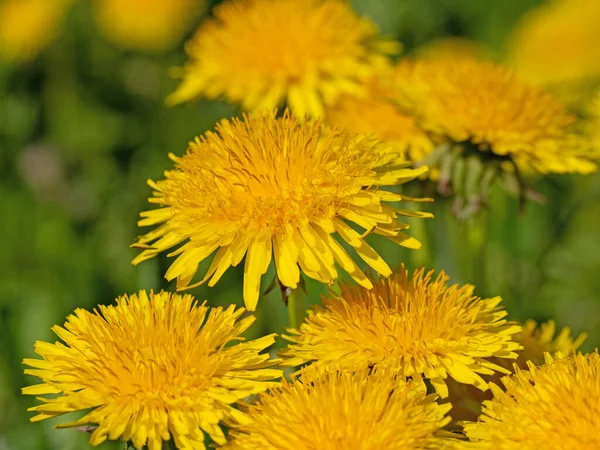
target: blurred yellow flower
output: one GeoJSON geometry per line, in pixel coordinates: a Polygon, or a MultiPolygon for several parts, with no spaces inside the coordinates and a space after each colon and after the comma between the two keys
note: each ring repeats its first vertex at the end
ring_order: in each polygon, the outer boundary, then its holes
{"type": "Polygon", "coordinates": [[[406,155],[409,160],[420,161],[433,150],[433,143],[427,135],[416,123],[414,117],[405,113],[395,99],[393,86],[386,86],[389,79],[383,76],[366,82],[366,92],[363,96],[351,95],[343,95],[333,104],[325,109],[325,117],[329,123],[343,127],[354,132],[374,136],[383,141],[384,145],[389,145],[406,155]]]}
{"type": "Polygon", "coordinates": [[[464,424],[465,433],[474,441],[481,443],[480,448],[487,448],[496,450],[583,449],[600,449],[600,356],[596,352],[585,356],[581,354],[564,359],[559,353],[555,361],[548,353],[546,357],[547,363],[539,368],[530,363],[528,372],[518,369],[515,375],[503,378],[504,390],[492,384],[493,400],[484,402],[483,413],[478,422],[464,424]]]}
{"type": "Polygon", "coordinates": [[[398,155],[380,149],[375,141],[339,130],[324,130],[320,121],[301,121],[287,113],[281,119],[272,114],[221,121],[215,133],[209,132],[192,142],[185,157],[172,157],[176,164],[175,170],[166,172],[166,180],[148,183],[156,190],[150,202],[163,207],[143,213],[139,226],[163,224],[139,239],[137,246],[145,249],[132,263],[137,264],[185,241],[184,245],[169,255],[179,255],[166,273],[167,280],[177,279],[179,289],[187,287],[196,273],[199,263],[216,251],[215,256],[202,283],[212,277],[208,284],[212,287],[230,266],[236,266],[246,254],[244,273],[244,299],[248,309],[255,310],[258,301],[261,278],[274,258],[278,278],[284,287],[296,288],[300,278],[300,269],[311,278],[330,285],[337,278],[336,263],[367,289],[373,285],[333,236],[336,232],[378,273],[387,276],[392,272],[387,264],[363,239],[370,233],[379,234],[400,245],[411,248],[420,248],[419,242],[403,233],[408,226],[398,221],[398,215],[432,218],[431,214],[400,210],[384,202],[399,202],[403,196],[379,188],[406,182],[424,173],[426,168],[410,169],[398,155]],[[357,233],[348,221],[365,230],[357,233]]]}
{"type": "Polygon", "coordinates": [[[95,17],[100,30],[107,40],[119,46],[130,49],[151,52],[159,52],[168,50],[178,45],[192,24],[194,19],[205,7],[205,0],[95,0],[95,17]]]}
{"type": "Polygon", "coordinates": [[[307,367],[293,383],[284,382],[281,388],[260,396],[260,401],[250,406],[248,413],[249,421],[230,434],[233,438],[224,448],[228,450],[311,450],[315,449],[324,450],[397,450],[453,448],[459,441],[451,438],[451,434],[439,431],[450,421],[445,415],[451,405],[441,405],[436,402],[436,395],[427,395],[425,384],[420,380],[407,381],[392,370],[367,370],[356,373],[318,370],[314,367],[307,367]]]}
{"type": "Polygon", "coordinates": [[[65,343],[36,342],[36,351],[44,359],[25,359],[24,363],[32,368],[24,373],[41,378],[43,383],[24,388],[22,393],[32,395],[53,395],[48,399],[41,398],[42,404],[28,409],[40,413],[31,420],[37,421],[76,411],[87,411],[86,415],[79,420],[58,425],[63,428],[97,423],[89,441],[94,447],[107,440],[131,440],[137,450],[147,445],[150,450],[161,450],[163,441],[173,438],[178,448],[204,449],[204,432],[220,445],[226,441],[219,423],[230,425],[245,420],[243,414],[232,405],[250,395],[262,391],[277,384],[265,381],[281,377],[281,371],[267,368],[279,362],[259,353],[274,342],[274,334],[244,343],[225,345],[242,339],[241,334],[255,321],[253,316],[241,318],[244,308],[209,308],[204,304],[200,305],[189,295],[184,296],[142,291],[137,295],[119,297],[115,306],[101,306],[93,313],[80,309],[68,317],[64,327],[55,326],[53,330],[65,343]]]}
{"type": "Polygon", "coordinates": [[[485,158],[512,162],[524,172],[589,173],[597,169],[588,145],[575,135],[574,125],[575,119],[552,95],[522,81],[514,74],[501,66],[469,56],[463,59],[448,59],[412,61],[406,59],[397,66],[397,85],[402,100],[416,118],[418,124],[433,135],[443,137],[453,143],[469,144],[485,158]]]}
{"type": "Polygon", "coordinates": [[[2,0],[0,4],[0,60],[15,63],[32,60],[51,43],[58,33],[62,19],[68,6],[72,3],[72,0],[2,0]]]}
{"type": "Polygon", "coordinates": [[[530,361],[537,365],[541,365],[545,362],[544,355],[546,353],[554,354],[559,352],[565,355],[569,355],[577,350],[587,338],[587,333],[581,333],[577,338],[573,339],[570,328],[564,327],[556,337],[555,335],[556,327],[554,321],[550,321],[543,323],[538,327],[536,322],[528,319],[525,323],[521,332],[515,336],[515,340],[523,345],[523,350],[520,352],[516,362],[519,367],[523,369],[527,369],[527,362],[530,361]]]}
{"type": "Polygon", "coordinates": [[[346,285],[341,285],[341,293],[324,299],[324,307],[315,307],[298,330],[289,330],[290,335],[284,337],[293,343],[281,353],[285,358],[282,365],[293,366],[312,361],[319,366],[344,370],[359,370],[375,366],[391,366],[407,377],[423,374],[432,384],[442,399],[448,396],[446,380],[449,376],[460,383],[471,384],[482,390],[487,390],[487,385],[480,375],[491,375],[496,371],[510,373],[505,369],[488,361],[488,357],[516,358],[519,345],[510,339],[521,327],[505,321],[506,311],[499,306],[501,298],[483,299],[473,296],[473,286],[447,286],[448,277],[443,271],[433,280],[433,271],[417,270],[410,279],[407,270],[403,267],[386,280],[373,280],[375,286],[372,290],[346,285]]]}
{"type": "Polygon", "coordinates": [[[600,3],[596,0],[554,0],[544,3],[525,15],[513,32],[509,47],[509,61],[527,78],[540,83],[551,85],[566,83],[576,83],[600,77],[600,60],[598,52],[600,45],[600,3]]]}
{"type": "Polygon", "coordinates": [[[217,6],[213,12],[214,18],[205,21],[186,47],[191,60],[184,69],[182,83],[169,99],[169,103],[179,103],[199,97],[218,98],[223,96],[229,101],[241,103],[245,110],[272,109],[286,103],[295,115],[322,116],[324,104],[330,104],[342,93],[362,93],[361,82],[388,65],[387,55],[398,52],[400,47],[397,42],[379,37],[377,27],[370,21],[357,15],[345,0],[231,0],[217,6]]]}
{"type": "MultiPolygon", "coordinates": [[[[556,327],[554,321],[543,323],[538,327],[536,322],[528,319],[520,332],[514,335],[513,340],[524,346],[518,353],[517,361],[500,358],[492,357],[490,361],[513,372],[515,363],[521,369],[526,370],[529,362],[537,366],[544,364],[544,357],[545,353],[555,354],[559,352],[564,355],[569,355],[573,353],[580,347],[587,337],[587,333],[583,333],[574,339],[571,335],[571,330],[567,327],[563,328],[555,337],[556,327]]],[[[455,421],[465,420],[476,421],[481,412],[481,406],[483,401],[492,399],[492,394],[490,390],[483,392],[470,386],[450,381],[448,385],[450,394],[449,399],[453,407],[450,414],[455,421]]],[[[497,372],[489,380],[500,386],[502,376],[497,372]]]]}

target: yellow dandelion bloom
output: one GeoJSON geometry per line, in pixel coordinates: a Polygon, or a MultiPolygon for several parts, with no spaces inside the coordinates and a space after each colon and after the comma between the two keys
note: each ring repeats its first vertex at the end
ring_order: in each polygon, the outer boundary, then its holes
{"type": "Polygon", "coordinates": [[[536,322],[528,319],[525,323],[521,332],[514,337],[523,346],[523,350],[520,352],[516,362],[519,367],[523,369],[527,369],[527,362],[530,361],[536,365],[542,365],[545,361],[544,357],[545,353],[555,354],[559,352],[564,355],[569,355],[575,352],[583,343],[587,337],[587,333],[582,333],[574,339],[571,335],[571,329],[565,326],[555,337],[556,327],[554,320],[543,323],[538,326],[536,322]]]}
{"type": "Polygon", "coordinates": [[[56,36],[67,6],[73,1],[69,0],[5,0],[0,2],[0,59],[10,62],[21,62],[34,59],[39,53],[49,45],[56,36]]]}
{"type": "Polygon", "coordinates": [[[228,450],[282,450],[286,449],[307,450],[338,450],[342,449],[381,450],[396,450],[454,448],[452,444],[460,442],[440,431],[449,421],[446,414],[450,406],[436,403],[436,395],[427,395],[423,381],[406,381],[390,370],[361,371],[357,373],[331,371],[325,372],[309,367],[292,383],[284,382],[281,388],[260,396],[259,402],[250,406],[248,413],[249,421],[230,434],[234,438],[224,447],[228,450]]]}
{"type": "Polygon", "coordinates": [[[391,80],[384,77],[368,81],[367,86],[367,92],[364,96],[350,95],[343,95],[333,104],[325,109],[325,117],[328,122],[348,129],[354,132],[374,136],[383,141],[385,145],[391,145],[398,151],[405,153],[408,159],[415,161],[420,161],[433,150],[433,144],[430,138],[417,124],[413,116],[406,114],[394,98],[393,87],[385,85],[391,80]]]}
{"type": "Polygon", "coordinates": [[[316,365],[346,370],[358,370],[375,366],[391,366],[407,377],[421,375],[428,379],[443,399],[448,396],[446,380],[449,376],[460,383],[471,384],[482,390],[487,390],[487,385],[480,375],[490,375],[497,371],[508,373],[506,369],[487,361],[488,357],[516,358],[519,345],[511,340],[511,335],[519,331],[520,327],[505,320],[506,311],[500,307],[501,298],[482,299],[473,295],[473,286],[447,286],[448,277],[443,271],[433,280],[433,271],[417,270],[410,278],[407,270],[402,267],[387,280],[372,280],[375,285],[372,290],[346,285],[341,285],[341,293],[324,299],[324,307],[315,307],[298,330],[289,330],[290,335],[284,337],[293,343],[281,353],[288,359],[281,364],[291,366],[313,361],[316,365]]]}
{"type": "Polygon", "coordinates": [[[296,115],[322,116],[324,104],[332,102],[342,93],[358,93],[362,91],[361,82],[388,65],[387,55],[399,51],[399,43],[379,37],[377,27],[370,21],[357,15],[345,0],[231,0],[217,6],[213,12],[214,18],[205,21],[186,47],[191,60],[184,69],[183,82],[169,99],[170,103],[180,103],[198,97],[218,98],[222,97],[242,105],[245,110],[272,109],[286,103],[296,115]]]}
{"type": "Polygon", "coordinates": [[[106,440],[131,440],[137,450],[147,445],[150,450],[161,450],[163,441],[173,439],[179,449],[204,449],[204,432],[220,445],[226,441],[219,424],[232,425],[246,418],[233,404],[275,385],[267,381],[280,377],[282,371],[267,368],[279,362],[260,352],[274,343],[274,335],[232,345],[227,344],[243,340],[240,335],[255,321],[252,316],[242,318],[243,308],[209,308],[204,304],[200,305],[189,295],[184,296],[140,291],[138,295],[118,297],[116,306],[101,306],[92,313],[80,308],[68,317],[64,327],[55,326],[53,330],[63,342],[52,343],[36,342],[36,351],[44,359],[25,359],[24,363],[32,368],[24,373],[41,378],[43,383],[23,388],[23,394],[54,396],[40,399],[43,403],[29,409],[38,413],[31,421],[37,421],[76,411],[88,411],[80,420],[59,425],[63,428],[97,423],[89,442],[95,447],[106,440]]]}
{"type": "Polygon", "coordinates": [[[548,85],[560,85],[566,83],[578,83],[600,78],[600,59],[597,54],[600,43],[600,28],[597,24],[600,20],[600,3],[596,0],[553,0],[542,4],[524,16],[513,32],[509,47],[509,62],[528,79],[548,85]]]}
{"type": "Polygon", "coordinates": [[[596,166],[589,148],[575,133],[574,125],[575,119],[552,95],[522,81],[512,72],[491,62],[481,61],[469,56],[464,58],[414,61],[406,60],[399,64],[397,70],[397,84],[402,100],[423,128],[434,135],[472,148],[482,157],[502,163],[510,161],[525,172],[588,173],[595,171],[596,166]]]}
{"type": "Polygon", "coordinates": [[[95,0],[95,18],[100,30],[107,40],[121,47],[150,52],[159,52],[171,49],[181,41],[192,24],[194,18],[200,10],[204,8],[204,0],[95,0]]]}
{"type": "MultiPolygon", "coordinates": [[[[520,332],[514,335],[513,339],[524,347],[519,351],[516,361],[495,357],[489,358],[491,362],[513,372],[515,363],[521,370],[527,370],[529,361],[537,366],[543,364],[546,353],[555,354],[559,352],[564,355],[574,354],[587,338],[587,333],[582,333],[576,338],[571,337],[571,331],[568,327],[564,328],[555,336],[556,328],[554,321],[549,321],[538,326],[534,320],[526,320],[520,332]]],[[[493,398],[490,390],[483,392],[466,385],[450,381],[448,385],[450,394],[449,399],[453,407],[450,414],[453,419],[457,421],[466,420],[475,421],[480,414],[482,402],[493,398]]],[[[500,386],[502,374],[496,373],[489,380],[500,386]]]]}
{"type": "Polygon", "coordinates": [[[469,438],[480,443],[480,448],[488,448],[496,450],[581,449],[600,449],[600,355],[596,352],[588,355],[579,355],[565,358],[558,354],[555,361],[548,353],[546,357],[547,363],[539,368],[530,363],[528,372],[517,368],[515,375],[503,379],[505,390],[492,384],[494,400],[484,402],[483,413],[478,423],[465,423],[464,428],[469,438]]]}
{"type": "Polygon", "coordinates": [[[370,233],[382,235],[403,247],[418,248],[420,243],[402,232],[408,226],[398,221],[398,215],[432,217],[428,214],[401,210],[386,203],[400,201],[404,197],[379,188],[406,182],[424,173],[426,169],[411,170],[393,153],[381,150],[377,142],[339,130],[323,131],[321,121],[300,121],[286,114],[280,119],[271,114],[223,121],[218,125],[216,133],[210,132],[192,142],[185,157],[172,157],[176,164],[175,170],[166,172],[166,180],[149,183],[156,190],[150,202],[163,207],[143,213],[139,226],[162,225],[139,239],[137,246],[146,249],[132,262],[136,264],[185,241],[172,255],[179,255],[165,275],[168,280],[177,279],[178,288],[188,287],[201,261],[216,252],[205,277],[197,285],[207,281],[212,287],[227,269],[240,263],[245,254],[244,279],[244,299],[248,309],[255,310],[258,301],[261,278],[274,258],[278,277],[284,287],[297,288],[301,271],[320,282],[331,284],[337,276],[336,263],[362,285],[369,289],[373,285],[333,235],[337,233],[376,271],[385,276],[391,274],[390,268],[364,239],[370,233]],[[348,222],[364,229],[364,233],[357,232],[348,222]]]}

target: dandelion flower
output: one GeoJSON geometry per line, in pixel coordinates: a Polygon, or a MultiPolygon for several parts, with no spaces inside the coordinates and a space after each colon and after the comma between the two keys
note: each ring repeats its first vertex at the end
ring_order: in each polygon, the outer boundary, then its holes
{"type": "Polygon", "coordinates": [[[260,401],[250,406],[248,413],[249,421],[231,433],[233,439],[224,447],[228,450],[282,450],[286,449],[309,450],[332,450],[345,449],[378,450],[383,449],[396,450],[453,448],[452,444],[457,441],[439,432],[450,420],[445,416],[450,406],[436,403],[436,394],[428,395],[423,381],[406,381],[391,370],[362,371],[355,373],[331,371],[326,373],[310,366],[292,383],[284,382],[282,387],[260,396],[260,401]]]}
{"type": "Polygon", "coordinates": [[[56,36],[67,6],[71,4],[70,0],[5,0],[0,3],[0,59],[10,62],[22,62],[34,59],[39,53],[49,45],[56,36]]]}
{"type": "Polygon", "coordinates": [[[342,93],[358,93],[362,91],[361,82],[389,65],[387,55],[399,51],[399,43],[379,37],[376,26],[370,21],[357,15],[346,1],[338,0],[232,0],[215,7],[212,18],[203,23],[186,48],[191,60],[184,69],[182,83],[168,101],[172,103],[180,103],[199,97],[217,98],[222,97],[242,105],[245,110],[272,109],[286,103],[296,115],[322,116],[324,104],[332,102],[342,93]]]}
{"type": "Polygon", "coordinates": [[[536,366],[544,364],[544,357],[545,353],[555,354],[559,352],[564,355],[569,355],[575,352],[583,343],[587,337],[587,333],[581,333],[575,340],[571,335],[571,331],[569,327],[564,327],[559,334],[555,336],[556,329],[555,322],[552,320],[542,324],[538,327],[536,322],[528,319],[525,323],[521,332],[515,336],[515,340],[523,345],[523,350],[520,352],[516,362],[519,367],[526,370],[528,361],[533,362],[536,366]]]}
{"type": "Polygon", "coordinates": [[[300,279],[300,270],[313,279],[331,285],[337,276],[336,262],[360,284],[369,289],[373,285],[333,235],[337,232],[375,271],[387,277],[391,272],[387,264],[363,239],[370,233],[379,234],[404,247],[417,248],[421,245],[401,231],[408,227],[398,221],[397,215],[432,217],[428,214],[401,210],[385,203],[399,201],[404,197],[379,188],[409,181],[426,171],[409,169],[395,154],[380,149],[376,142],[338,130],[324,131],[320,121],[300,121],[286,114],[280,119],[272,114],[221,121],[215,133],[209,132],[192,142],[185,157],[172,157],[176,164],[175,170],[166,172],[166,180],[149,183],[156,190],[150,202],[163,207],[143,213],[139,226],[162,225],[139,239],[137,246],[146,249],[132,262],[136,264],[185,241],[183,245],[169,255],[179,255],[165,275],[168,280],[176,279],[179,289],[188,287],[201,261],[216,252],[205,278],[195,285],[209,280],[209,286],[213,286],[230,266],[237,266],[245,255],[244,278],[244,299],[248,309],[254,310],[258,300],[261,279],[273,257],[279,279],[283,286],[296,289],[300,279]],[[364,233],[357,232],[348,222],[364,229],[364,233]]]}
{"type": "Polygon", "coordinates": [[[42,404],[29,409],[38,413],[31,421],[39,421],[75,411],[88,411],[80,420],[59,425],[63,427],[97,424],[89,442],[95,447],[106,440],[131,440],[137,450],[147,445],[150,450],[161,450],[163,442],[172,438],[179,449],[204,449],[204,432],[220,445],[226,442],[219,423],[230,425],[245,420],[243,414],[232,406],[251,394],[259,393],[275,384],[267,381],[280,377],[281,371],[267,368],[279,362],[260,352],[275,342],[272,334],[256,340],[226,345],[244,339],[239,336],[255,321],[251,316],[243,318],[244,308],[212,308],[197,304],[193,297],[140,291],[138,295],[118,297],[116,306],[101,306],[93,313],[80,309],[68,317],[64,327],[55,326],[53,330],[64,341],[57,343],[36,342],[36,351],[44,359],[25,359],[24,363],[32,368],[24,372],[41,378],[43,383],[24,388],[22,393],[33,395],[59,394],[49,399],[41,398],[42,404]]]}
{"type": "Polygon", "coordinates": [[[600,45],[600,29],[597,24],[600,20],[600,3],[595,0],[553,0],[539,6],[524,16],[513,32],[509,47],[509,61],[523,76],[533,81],[550,86],[559,86],[565,84],[580,84],[600,77],[600,60],[597,49],[600,45]]]}
{"type": "Polygon", "coordinates": [[[438,189],[442,194],[454,194],[454,213],[463,219],[476,212],[487,200],[489,189],[493,182],[501,176],[508,189],[519,193],[522,206],[527,198],[537,199],[542,197],[528,188],[524,178],[525,174],[570,173],[588,174],[596,170],[595,155],[589,144],[578,134],[574,116],[568,113],[563,105],[550,94],[519,79],[517,75],[499,65],[468,55],[464,57],[431,59],[401,62],[397,67],[397,85],[399,100],[415,118],[418,125],[428,132],[433,140],[440,144],[421,162],[440,170],[438,189]]]}
{"type": "Polygon", "coordinates": [[[125,48],[150,52],[161,52],[172,48],[178,44],[190,27],[195,16],[204,6],[204,0],[96,0],[96,20],[101,33],[111,42],[125,48]]]}
{"type": "Polygon", "coordinates": [[[325,116],[328,122],[345,128],[353,132],[371,135],[383,141],[385,145],[390,145],[398,151],[403,152],[409,160],[420,161],[433,150],[433,143],[427,135],[416,123],[414,117],[406,114],[394,98],[393,87],[386,85],[388,79],[383,77],[379,79],[375,79],[367,82],[367,92],[364,96],[350,95],[343,95],[332,105],[325,110],[325,116]]]}
{"type": "Polygon", "coordinates": [[[430,133],[443,137],[454,143],[469,143],[486,158],[513,161],[520,168],[528,172],[589,173],[596,169],[596,164],[590,160],[587,147],[575,138],[573,126],[575,119],[552,95],[522,81],[514,74],[501,66],[485,61],[479,61],[472,57],[450,60],[444,58],[437,60],[407,61],[398,66],[398,87],[405,102],[421,126],[430,133]]]}
{"type": "Polygon", "coordinates": [[[317,365],[344,370],[356,370],[376,366],[391,366],[407,377],[424,374],[443,399],[449,395],[445,380],[450,377],[459,382],[473,385],[482,390],[487,390],[487,385],[480,375],[491,375],[496,371],[509,372],[486,359],[492,356],[515,359],[519,345],[511,340],[511,335],[519,331],[520,327],[503,319],[507,313],[500,306],[501,298],[482,299],[473,295],[473,286],[447,286],[448,277],[443,271],[433,280],[433,271],[417,270],[410,279],[407,270],[403,267],[386,280],[373,280],[375,285],[372,290],[346,285],[341,285],[341,293],[324,299],[323,307],[315,307],[298,330],[290,330],[290,335],[284,337],[293,343],[281,353],[287,358],[282,364],[292,366],[313,361],[317,365]]]}
{"type": "Polygon", "coordinates": [[[465,424],[464,428],[469,438],[480,443],[482,448],[534,450],[541,449],[600,449],[600,366],[600,356],[596,352],[585,356],[580,354],[567,358],[557,355],[556,361],[547,353],[545,366],[536,367],[530,362],[528,371],[517,369],[515,375],[502,379],[505,390],[492,384],[493,400],[484,402],[482,415],[479,422],[465,424]]]}
{"type": "MultiPolygon", "coordinates": [[[[515,364],[522,370],[528,369],[528,363],[532,363],[537,366],[544,364],[546,353],[555,354],[559,352],[564,355],[574,354],[587,337],[587,333],[582,333],[576,338],[571,337],[571,330],[567,327],[563,328],[555,337],[556,327],[554,321],[549,321],[538,326],[534,320],[526,320],[520,332],[514,335],[513,339],[524,347],[518,353],[517,361],[493,357],[489,361],[513,372],[513,368],[515,364]]],[[[448,385],[449,389],[449,399],[453,407],[450,414],[455,421],[466,420],[475,421],[480,414],[482,402],[493,398],[490,390],[483,392],[470,386],[450,381],[448,385]]],[[[496,372],[490,381],[500,386],[502,376],[496,372]]]]}

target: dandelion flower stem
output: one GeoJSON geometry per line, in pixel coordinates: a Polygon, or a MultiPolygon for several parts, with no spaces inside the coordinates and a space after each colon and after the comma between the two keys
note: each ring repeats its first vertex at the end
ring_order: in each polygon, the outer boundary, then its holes
{"type": "Polygon", "coordinates": [[[468,239],[471,255],[472,275],[469,281],[476,285],[481,295],[485,295],[486,285],[487,266],[486,262],[487,216],[486,214],[480,214],[479,216],[470,218],[467,222],[467,229],[468,239]]]}
{"type": "Polygon", "coordinates": [[[288,298],[288,302],[287,306],[288,310],[288,326],[291,328],[298,329],[303,320],[305,316],[305,310],[303,292],[302,288],[300,286],[296,289],[292,290],[288,298]]]}
{"type": "Polygon", "coordinates": [[[171,439],[172,440],[164,441],[163,440],[162,450],[177,450],[177,448],[173,440],[171,439]]]}

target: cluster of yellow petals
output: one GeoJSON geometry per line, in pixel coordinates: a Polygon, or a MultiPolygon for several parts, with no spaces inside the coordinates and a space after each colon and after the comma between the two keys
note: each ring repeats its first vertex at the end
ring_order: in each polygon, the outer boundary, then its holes
{"type": "Polygon", "coordinates": [[[596,0],[551,0],[540,5],[524,16],[513,32],[509,47],[509,61],[524,77],[538,83],[559,87],[564,84],[576,84],[600,78],[600,58],[598,58],[598,48],[600,44],[600,28],[598,24],[600,17],[600,3],[596,0]]]}
{"type": "Polygon", "coordinates": [[[407,159],[414,161],[420,161],[433,150],[434,145],[430,138],[417,124],[414,118],[405,112],[396,100],[394,86],[389,85],[391,78],[382,75],[371,80],[365,84],[366,90],[365,95],[343,95],[334,103],[325,109],[325,117],[328,123],[343,127],[354,132],[373,136],[383,141],[383,145],[390,146],[406,155],[407,159]]]}
{"type": "Polygon", "coordinates": [[[282,353],[284,366],[293,366],[308,362],[324,367],[353,371],[375,366],[390,366],[406,377],[423,376],[428,379],[442,398],[448,397],[447,377],[486,391],[487,384],[480,375],[492,375],[495,371],[510,372],[487,359],[493,356],[514,359],[519,345],[510,338],[520,330],[519,326],[505,320],[506,311],[500,307],[500,298],[482,299],[473,295],[473,286],[447,286],[448,277],[443,271],[433,280],[433,271],[417,270],[411,278],[403,267],[387,279],[373,280],[374,287],[370,290],[355,286],[342,285],[340,294],[333,294],[324,300],[323,307],[315,307],[298,330],[290,330],[285,338],[292,342],[282,353]]]}
{"type": "Polygon", "coordinates": [[[231,306],[224,310],[200,305],[189,295],[184,296],[140,291],[138,295],[118,297],[116,306],[101,306],[93,313],[80,309],[68,317],[64,328],[56,325],[53,329],[63,342],[52,343],[36,342],[36,351],[44,359],[25,359],[24,363],[31,367],[24,372],[41,378],[43,383],[23,388],[23,394],[54,396],[29,409],[38,413],[32,420],[37,421],[76,411],[87,411],[81,419],[58,426],[65,427],[93,424],[97,425],[91,436],[90,443],[95,446],[109,439],[131,440],[137,450],[147,445],[150,450],[161,450],[163,441],[172,439],[180,450],[204,449],[204,432],[220,445],[226,442],[220,423],[230,426],[246,420],[244,414],[232,406],[250,395],[262,392],[276,384],[269,381],[281,377],[281,370],[267,368],[276,364],[279,360],[270,360],[268,353],[259,353],[274,343],[274,335],[268,335],[252,341],[227,345],[244,339],[240,336],[255,321],[253,316],[242,317],[245,309],[231,306]]]}
{"type": "Polygon", "coordinates": [[[254,310],[258,301],[261,279],[273,258],[279,279],[285,287],[296,288],[300,279],[300,271],[321,282],[331,284],[338,277],[336,263],[363,287],[372,288],[372,283],[334,236],[336,232],[368,265],[381,274],[388,277],[392,270],[364,239],[370,233],[382,235],[398,245],[417,249],[420,243],[402,232],[409,227],[398,220],[398,215],[431,218],[430,214],[398,209],[386,203],[404,200],[403,196],[380,188],[406,182],[424,173],[427,168],[409,169],[401,156],[379,146],[377,141],[336,129],[324,130],[320,121],[301,121],[286,114],[280,119],[271,114],[223,121],[218,125],[216,133],[210,132],[192,142],[185,157],[172,157],[176,163],[176,169],[166,172],[166,179],[149,184],[156,190],[150,202],[161,205],[160,209],[143,212],[139,226],[160,225],[141,238],[135,246],[145,249],[134,261],[134,265],[186,241],[172,255],[179,255],[165,275],[168,280],[177,279],[178,288],[187,288],[196,273],[200,262],[216,252],[204,279],[212,287],[227,269],[240,263],[245,254],[244,279],[244,299],[249,310],[254,310]]]}
{"type": "Polygon", "coordinates": [[[553,358],[550,354],[546,354],[546,364],[538,368],[532,363],[528,364],[528,370],[516,369],[515,375],[503,378],[504,389],[492,384],[494,399],[484,402],[482,415],[477,423],[465,423],[464,428],[469,438],[479,443],[482,449],[507,450],[517,449],[527,450],[550,449],[600,449],[600,355],[596,352],[586,355],[580,354],[567,358],[559,354],[553,358]]]}
{"type": "MultiPolygon", "coordinates": [[[[537,366],[544,364],[546,352],[552,355],[558,353],[569,355],[574,354],[587,338],[587,334],[583,333],[575,338],[571,335],[571,330],[567,327],[563,328],[556,336],[556,326],[554,321],[549,321],[538,325],[534,320],[527,320],[523,325],[522,330],[513,336],[513,340],[523,346],[518,353],[517,361],[501,358],[491,357],[490,361],[513,372],[515,365],[524,371],[528,368],[528,364],[532,363],[537,366]]],[[[490,390],[484,392],[473,387],[455,382],[449,382],[449,400],[453,407],[450,414],[455,421],[471,420],[475,421],[481,412],[482,402],[493,398],[490,390]]],[[[489,380],[500,386],[502,374],[496,372],[489,380]]]]}
{"type": "Polygon", "coordinates": [[[451,405],[437,403],[435,394],[427,395],[425,384],[420,380],[407,380],[399,377],[395,371],[387,369],[365,370],[356,373],[320,370],[314,366],[308,366],[292,383],[284,382],[282,387],[260,396],[259,401],[249,407],[249,421],[231,433],[232,439],[224,448],[228,450],[336,450],[340,449],[373,450],[405,450],[454,448],[460,442],[449,434],[439,431],[450,421],[446,414],[451,405]]]}
{"type": "Polygon", "coordinates": [[[509,157],[522,170],[529,173],[590,173],[596,169],[595,158],[585,140],[576,134],[574,127],[575,117],[568,112],[563,105],[550,94],[521,80],[514,72],[494,63],[468,56],[454,59],[447,58],[419,60],[403,60],[397,65],[396,83],[401,101],[422,128],[437,137],[458,143],[469,143],[491,156],[509,157]]]}
{"type": "Polygon", "coordinates": [[[65,12],[73,0],[5,0],[0,2],[0,60],[11,62],[21,62],[34,59],[57,35],[65,12]]]}
{"type": "Polygon", "coordinates": [[[197,15],[204,7],[205,0],[95,0],[95,19],[102,34],[110,41],[122,47],[143,51],[158,52],[170,49],[179,43],[197,15]]]}
{"type": "Polygon", "coordinates": [[[223,97],[235,103],[241,103],[245,110],[272,109],[287,104],[293,113],[299,116],[322,116],[324,104],[328,104],[344,93],[356,94],[363,91],[362,82],[389,64],[387,55],[399,51],[399,43],[379,37],[376,26],[370,21],[357,15],[345,0],[229,0],[214,8],[213,18],[205,20],[186,48],[191,59],[184,69],[182,83],[170,98],[171,104],[188,101],[198,97],[217,98],[223,97]]]}
{"type": "Polygon", "coordinates": [[[526,369],[528,360],[532,362],[537,366],[545,363],[545,353],[555,354],[560,353],[564,355],[569,355],[575,352],[583,343],[587,337],[587,333],[582,333],[575,338],[571,335],[571,331],[569,327],[564,327],[555,337],[556,326],[554,321],[550,321],[540,324],[538,328],[536,321],[531,320],[527,320],[524,324],[521,332],[513,337],[516,341],[522,344],[523,348],[518,357],[516,363],[522,369],[526,369]]]}

